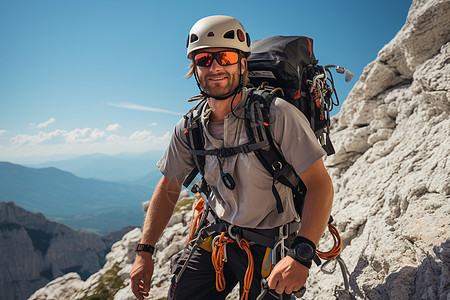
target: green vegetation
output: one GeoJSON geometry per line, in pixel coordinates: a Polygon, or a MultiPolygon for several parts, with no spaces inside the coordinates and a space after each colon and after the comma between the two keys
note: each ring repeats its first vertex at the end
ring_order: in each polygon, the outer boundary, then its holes
{"type": "Polygon", "coordinates": [[[195,197],[188,197],[181,199],[176,205],[174,211],[174,212],[178,212],[185,209],[191,209],[193,204],[193,203],[197,201],[197,198],[195,197]]]}
{"type": "Polygon", "coordinates": [[[92,295],[81,298],[81,300],[108,300],[113,299],[115,294],[121,289],[125,287],[123,278],[118,275],[120,268],[116,263],[112,269],[108,270],[105,274],[100,277],[98,284],[94,289],[94,293],[92,295]]]}

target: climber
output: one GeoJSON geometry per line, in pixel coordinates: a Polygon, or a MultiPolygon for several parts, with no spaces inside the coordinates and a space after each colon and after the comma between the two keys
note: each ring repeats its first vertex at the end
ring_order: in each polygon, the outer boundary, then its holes
{"type": "MultiPolygon", "coordinates": [[[[267,143],[249,143],[244,124],[246,110],[245,103],[252,91],[247,85],[247,59],[251,53],[249,34],[238,20],[227,16],[210,16],[196,22],[189,33],[187,44],[187,57],[191,60],[190,73],[195,79],[205,103],[198,115],[204,149],[196,150],[189,136],[194,123],[183,117],[175,127],[169,146],[157,165],[163,175],[155,190],[145,220],[142,239],[136,248],[137,256],[131,271],[131,288],[135,296],[140,300],[149,295],[154,265],[152,256],[155,245],[171,217],[184,181],[191,171],[197,168],[203,176],[202,184],[198,189],[204,201],[206,220],[200,224],[196,235],[183,251],[174,256],[173,269],[174,274],[167,299],[224,299],[239,282],[241,299],[256,299],[261,293],[261,282],[264,277],[271,291],[262,299],[273,299],[273,293],[283,295],[282,299],[289,299],[292,293],[302,288],[306,281],[315,254],[316,246],[327,225],[332,207],[333,189],[331,180],[324,166],[322,156],[326,153],[319,144],[305,117],[288,103],[277,98],[271,103],[269,128],[275,144],[307,188],[301,219],[295,208],[292,189],[274,179],[261,164],[254,153],[268,147],[267,143]],[[199,163],[201,156],[205,161],[199,163]]],[[[282,170],[281,166],[273,165],[274,170],[282,170]]]]}

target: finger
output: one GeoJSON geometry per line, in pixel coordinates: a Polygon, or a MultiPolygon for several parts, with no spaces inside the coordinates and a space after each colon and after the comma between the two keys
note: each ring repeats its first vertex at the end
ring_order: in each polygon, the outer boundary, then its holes
{"type": "Polygon", "coordinates": [[[300,289],[301,288],[297,286],[299,285],[295,285],[296,284],[292,285],[286,285],[285,288],[284,292],[287,294],[291,294],[294,293],[300,289]]]}
{"type": "Polygon", "coordinates": [[[145,296],[147,296],[149,293],[149,291],[146,291],[142,285],[140,285],[139,289],[139,293],[145,296]]]}
{"type": "Polygon", "coordinates": [[[279,281],[275,289],[276,293],[281,294],[284,292],[285,292],[285,286],[280,282],[279,281]]]}
{"type": "Polygon", "coordinates": [[[272,274],[267,278],[267,282],[269,289],[275,290],[274,289],[276,288],[278,280],[277,282],[276,278],[275,280],[273,275],[272,277],[272,274]]]}
{"type": "Polygon", "coordinates": [[[148,278],[144,278],[143,285],[143,290],[148,293],[150,291],[151,285],[151,277],[146,277],[148,278]]]}
{"type": "Polygon", "coordinates": [[[132,279],[131,282],[131,288],[133,293],[136,297],[136,298],[140,300],[144,300],[144,298],[141,293],[141,282],[140,280],[132,279]]]}

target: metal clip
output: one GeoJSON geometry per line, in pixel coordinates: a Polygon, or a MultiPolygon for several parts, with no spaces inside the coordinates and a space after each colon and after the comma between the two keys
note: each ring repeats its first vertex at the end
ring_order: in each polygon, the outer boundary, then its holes
{"type": "Polygon", "coordinates": [[[280,252],[280,258],[282,259],[286,256],[288,248],[286,246],[284,242],[288,238],[289,234],[289,224],[286,224],[279,227],[279,239],[274,246],[272,252],[272,265],[275,265],[277,262],[277,248],[279,248],[280,252]]]}
{"type": "MultiPolygon", "coordinates": [[[[226,248],[227,244],[225,243],[223,246],[224,255],[223,260],[224,263],[227,263],[228,259],[227,261],[227,252],[226,248]]],[[[217,236],[213,238],[212,243],[212,250],[215,246],[215,242],[220,238],[220,235],[217,235],[217,236]]]]}

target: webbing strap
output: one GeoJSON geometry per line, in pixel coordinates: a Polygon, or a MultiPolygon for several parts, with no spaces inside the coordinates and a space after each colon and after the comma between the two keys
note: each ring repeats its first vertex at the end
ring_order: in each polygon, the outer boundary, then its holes
{"type": "MultiPolygon", "coordinates": [[[[256,140],[263,135],[270,145],[268,148],[255,151],[256,156],[264,167],[273,177],[272,192],[276,200],[277,213],[281,213],[284,211],[281,198],[274,183],[278,182],[292,189],[294,193],[300,193],[304,194],[307,189],[291,165],[287,163],[283,156],[276,146],[269,128],[266,124],[270,124],[269,116],[270,106],[272,102],[275,98],[275,94],[271,94],[269,90],[253,90],[247,101],[246,106],[251,111],[251,115],[246,117],[247,123],[254,123],[246,125],[247,134],[249,138],[249,141],[256,140]],[[261,124],[262,122],[265,126],[258,126],[258,129],[263,131],[263,134],[255,130],[253,124],[261,124]]],[[[300,208],[303,205],[299,204],[300,208]]]]}
{"type": "Polygon", "coordinates": [[[265,142],[255,143],[248,143],[241,145],[233,147],[227,147],[216,149],[211,150],[199,149],[190,149],[190,153],[194,155],[211,155],[216,156],[220,158],[223,158],[232,156],[236,155],[240,153],[249,153],[262,148],[269,146],[269,144],[266,140],[265,142]]]}
{"type": "MultiPolygon", "coordinates": [[[[208,102],[205,100],[203,100],[190,110],[184,117],[185,120],[184,125],[185,129],[184,133],[186,136],[187,142],[190,149],[203,149],[204,145],[203,133],[202,128],[200,123],[201,115],[204,106],[208,102]]],[[[185,187],[189,186],[198,173],[201,173],[203,176],[204,170],[205,158],[201,155],[194,155],[193,159],[196,166],[191,172],[185,179],[183,183],[185,187]]]]}

